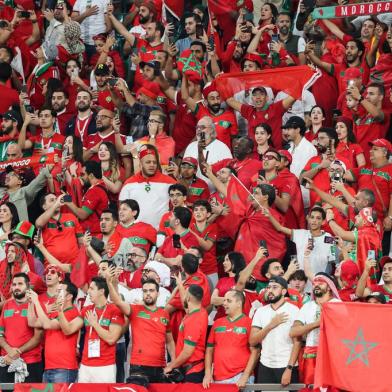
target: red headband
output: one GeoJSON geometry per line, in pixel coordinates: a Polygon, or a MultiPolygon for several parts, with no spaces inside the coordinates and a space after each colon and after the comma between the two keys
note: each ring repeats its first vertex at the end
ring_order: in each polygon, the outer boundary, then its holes
{"type": "Polygon", "coordinates": [[[155,151],[152,149],[150,149],[146,147],[146,148],[140,150],[139,153],[139,158],[141,159],[147,155],[151,154],[151,155],[155,156],[155,151]]]}

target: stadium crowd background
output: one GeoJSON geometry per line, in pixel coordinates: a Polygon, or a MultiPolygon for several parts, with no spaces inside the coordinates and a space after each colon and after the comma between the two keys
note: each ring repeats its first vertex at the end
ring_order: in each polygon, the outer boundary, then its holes
{"type": "Polygon", "coordinates": [[[166,382],[219,383],[234,383],[240,387],[251,382],[287,384],[298,382],[313,385],[322,307],[329,301],[359,301],[392,305],[391,227],[392,219],[391,109],[392,105],[392,13],[316,19],[314,8],[355,4],[348,0],[221,1],[143,0],[113,2],[105,0],[10,0],[0,4],[0,308],[0,382],[129,382],[142,384],[166,382]]]}

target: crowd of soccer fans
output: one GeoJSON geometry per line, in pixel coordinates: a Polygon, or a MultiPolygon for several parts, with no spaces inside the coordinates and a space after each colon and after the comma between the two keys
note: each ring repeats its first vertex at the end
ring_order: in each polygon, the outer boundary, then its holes
{"type": "Polygon", "coordinates": [[[392,305],[392,263],[391,253],[392,206],[391,120],[392,102],[392,13],[323,19],[315,18],[314,8],[355,4],[355,0],[291,0],[251,1],[138,0],[114,2],[103,0],[3,0],[0,5],[0,382],[131,383],[139,384],[180,382],[237,384],[240,388],[250,382],[313,385],[323,304],[342,300],[392,305]],[[297,97],[283,81],[286,73],[310,71],[315,76],[297,97]],[[275,70],[272,86],[262,81],[275,70]]]}

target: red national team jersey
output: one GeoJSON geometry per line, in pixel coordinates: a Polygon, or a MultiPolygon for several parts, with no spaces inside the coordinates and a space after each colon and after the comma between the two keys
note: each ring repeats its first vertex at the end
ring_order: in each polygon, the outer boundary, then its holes
{"type": "MultiPolygon", "coordinates": [[[[27,319],[28,303],[19,304],[12,298],[5,302],[0,319],[0,336],[4,337],[5,340],[9,346],[18,348],[25,344],[33,338],[34,334],[34,328],[29,327],[27,319]]],[[[29,351],[21,354],[21,358],[28,364],[39,362],[41,361],[41,352],[42,348],[39,343],[36,347],[29,351]]],[[[1,356],[7,355],[5,350],[1,348],[1,356]]]]}
{"type": "Polygon", "coordinates": [[[30,136],[29,140],[33,143],[33,154],[39,153],[42,149],[50,152],[54,152],[60,155],[62,154],[63,146],[65,138],[64,136],[58,133],[54,133],[51,137],[47,138],[43,137],[41,133],[35,136],[30,136]]]}
{"type": "Polygon", "coordinates": [[[176,358],[180,354],[183,349],[185,344],[196,348],[193,353],[182,366],[186,366],[196,362],[200,362],[191,368],[187,373],[188,374],[199,372],[204,369],[204,363],[205,347],[208,324],[208,315],[204,307],[193,311],[188,314],[186,314],[179,328],[178,338],[176,346],[176,358]]]}
{"type": "Polygon", "coordinates": [[[130,358],[131,365],[151,366],[164,367],[166,364],[166,334],[170,332],[169,325],[169,315],[167,311],[162,308],[157,308],[156,310],[152,310],[143,305],[136,305],[132,304],[131,307],[132,312],[130,316],[130,326],[132,330],[132,352],[130,358]]]}
{"type": "Polygon", "coordinates": [[[116,232],[120,234],[124,238],[129,239],[131,243],[135,246],[145,249],[147,253],[149,253],[152,245],[156,243],[157,232],[153,226],[149,224],[142,222],[135,222],[128,227],[123,226],[120,222],[116,227],[116,232]]]}
{"type": "Polygon", "coordinates": [[[221,113],[216,115],[208,110],[205,106],[201,104],[197,104],[196,110],[194,114],[198,120],[206,116],[210,117],[214,123],[217,135],[217,139],[221,141],[227,145],[231,150],[231,139],[238,134],[238,128],[237,121],[235,115],[232,110],[226,109],[221,113]]]}
{"type": "Polygon", "coordinates": [[[174,234],[174,232],[173,230],[170,226],[170,220],[172,216],[173,212],[174,211],[168,211],[162,215],[159,226],[158,233],[158,234],[162,234],[168,237],[174,234]]]}
{"type": "Polygon", "coordinates": [[[216,255],[216,244],[218,229],[216,224],[214,223],[207,225],[203,231],[200,231],[198,227],[196,222],[191,224],[191,230],[206,241],[206,240],[210,240],[214,243],[209,251],[205,251],[201,265],[200,263],[200,268],[203,273],[207,275],[217,273],[218,269],[216,255]]]}
{"type": "MultiPolygon", "coordinates": [[[[224,296],[230,289],[234,288],[235,284],[235,278],[233,277],[222,277],[224,278],[219,279],[215,288],[218,292],[218,296],[220,297],[224,297],[224,296]]],[[[217,307],[217,312],[215,316],[215,320],[218,320],[217,319],[225,316],[225,311],[222,305],[217,307]]]]}
{"type": "Polygon", "coordinates": [[[250,318],[243,314],[231,321],[228,317],[221,317],[213,323],[206,347],[214,347],[213,361],[214,367],[213,378],[217,381],[223,380],[231,378],[244,371],[250,356],[249,339],[252,322],[250,318]]]}
{"type": "MultiPolygon", "coordinates": [[[[98,132],[92,134],[84,135],[84,139],[83,146],[84,149],[90,149],[96,145],[102,142],[109,142],[115,145],[115,134],[113,130],[112,132],[107,135],[103,136],[98,132]]],[[[98,154],[94,154],[90,159],[99,162],[98,154]]],[[[121,135],[121,138],[124,145],[126,144],[126,140],[124,135],[121,135]]]]}
{"type": "Polygon", "coordinates": [[[205,199],[206,201],[210,197],[210,193],[208,185],[205,181],[197,177],[195,177],[188,189],[188,192],[186,200],[186,205],[191,208],[196,200],[205,199]]]}
{"type": "Polygon", "coordinates": [[[110,345],[100,338],[95,329],[89,326],[86,316],[87,311],[95,311],[101,327],[108,331],[111,324],[116,324],[123,326],[125,322],[124,317],[120,310],[113,303],[109,303],[103,308],[99,308],[92,305],[87,306],[82,309],[82,315],[86,329],[85,340],[85,348],[83,351],[82,364],[88,366],[104,366],[116,364],[116,345],[110,345]],[[100,356],[95,358],[88,358],[88,341],[91,340],[100,340],[100,356]]]}
{"type": "MultiPolygon", "coordinates": [[[[65,335],[60,328],[60,330],[52,330],[50,329],[45,331],[45,370],[52,369],[78,369],[78,362],[75,354],[79,333],[78,331],[71,335],[65,335]]],[[[77,308],[74,306],[64,310],[64,315],[68,322],[71,322],[74,318],[81,317],[77,308]]],[[[57,317],[57,312],[49,314],[49,318],[53,319],[57,317]]]]}
{"type": "MultiPolygon", "coordinates": [[[[184,253],[183,249],[179,248],[174,248],[173,243],[173,236],[166,237],[162,245],[159,249],[158,252],[166,258],[174,258],[179,255],[183,255],[184,253]]],[[[180,241],[187,249],[193,246],[199,247],[199,243],[196,237],[188,229],[180,235],[180,241]]]]}

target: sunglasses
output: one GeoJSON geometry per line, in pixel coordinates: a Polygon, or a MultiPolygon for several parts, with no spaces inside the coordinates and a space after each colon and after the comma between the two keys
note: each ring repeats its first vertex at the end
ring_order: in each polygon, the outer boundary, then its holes
{"type": "Polygon", "coordinates": [[[264,155],[263,158],[263,160],[281,160],[275,156],[269,155],[264,155]]]}
{"type": "Polygon", "coordinates": [[[58,273],[58,271],[54,269],[48,269],[45,274],[46,275],[57,275],[58,273]]]}

